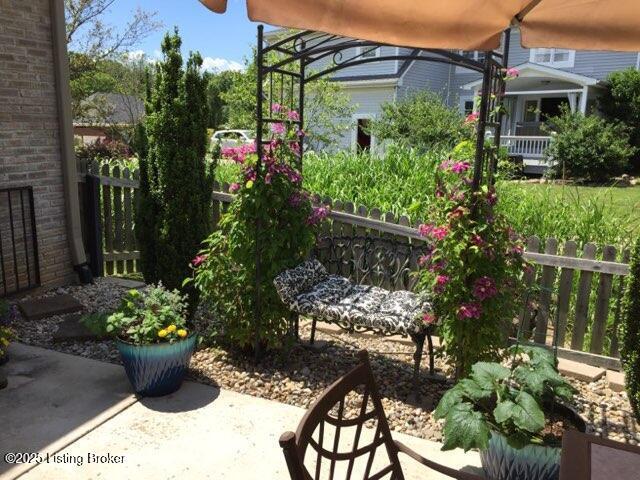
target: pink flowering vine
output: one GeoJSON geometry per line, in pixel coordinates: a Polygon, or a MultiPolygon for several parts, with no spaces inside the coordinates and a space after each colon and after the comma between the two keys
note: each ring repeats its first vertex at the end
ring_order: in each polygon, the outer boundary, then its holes
{"type": "Polygon", "coordinates": [[[473,289],[473,293],[474,297],[482,301],[493,297],[498,293],[495,282],[491,277],[484,276],[477,279],[474,284],[473,289]]]}
{"type": "Polygon", "coordinates": [[[191,262],[191,263],[193,267],[197,267],[201,265],[207,259],[207,255],[202,254],[204,255],[199,255],[194,258],[191,262]]]}
{"type": "Polygon", "coordinates": [[[432,313],[425,313],[423,316],[423,322],[428,325],[432,325],[436,323],[437,321],[436,316],[432,313]]]}
{"type": "Polygon", "coordinates": [[[471,318],[476,319],[480,318],[482,312],[482,308],[480,304],[476,302],[468,302],[470,303],[465,303],[460,306],[457,313],[458,318],[462,320],[471,318]]]}
{"type": "Polygon", "coordinates": [[[279,123],[272,123],[271,126],[271,130],[274,134],[281,135],[285,134],[286,132],[286,127],[283,123],[277,122],[279,123]]]}

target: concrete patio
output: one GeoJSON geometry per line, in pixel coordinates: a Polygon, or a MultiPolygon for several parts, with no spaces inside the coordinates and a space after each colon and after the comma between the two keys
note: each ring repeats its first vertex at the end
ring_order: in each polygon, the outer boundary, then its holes
{"type": "MultiPolygon", "coordinates": [[[[27,479],[153,478],[158,479],[184,478],[195,479],[284,479],[289,477],[277,439],[284,430],[294,430],[305,411],[296,407],[187,381],[178,393],[162,398],[138,399],[132,394],[122,367],[39,348],[14,343],[10,350],[11,360],[6,366],[10,386],[0,392],[0,411],[2,415],[0,434],[0,453],[25,452],[39,453],[43,463],[15,465],[0,461],[0,479],[22,478],[27,479]]],[[[479,466],[477,453],[441,452],[439,444],[397,433],[393,437],[402,441],[426,457],[455,468],[479,466]]],[[[445,479],[407,458],[402,458],[407,479],[445,479]]]]}

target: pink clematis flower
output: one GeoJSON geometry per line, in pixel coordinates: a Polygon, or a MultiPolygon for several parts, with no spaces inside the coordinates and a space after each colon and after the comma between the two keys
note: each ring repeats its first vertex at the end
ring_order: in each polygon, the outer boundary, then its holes
{"type": "Polygon", "coordinates": [[[479,113],[477,112],[472,112],[472,113],[468,115],[465,119],[465,123],[472,123],[476,122],[479,118],[479,113]]]}
{"type": "Polygon", "coordinates": [[[517,68],[513,67],[506,69],[506,73],[505,77],[508,79],[514,79],[520,76],[520,72],[517,68]]]}
{"type": "Polygon", "coordinates": [[[229,185],[229,192],[232,193],[236,193],[240,188],[240,184],[235,182],[229,185]]]}
{"type": "Polygon", "coordinates": [[[271,107],[272,112],[274,113],[278,113],[282,111],[283,107],[278,103],[273,103],[271,107]]]}
{"type": "Polygon", "coordinates": [[[271,125],[271,130],[274,134],[278,134],[280,135],[285,133],[286,132],[286,128],[284,124],[282,123],[274,123],[272,124],[271,125]]]}
{"type": "Polygon", "coordinates": [[[472,318],[476,319],[480,318],[482,309],[480,305],[476,302],[472,302],[468,303],[465,303],[460,306],[457,313],[458,318],[462,320],[472,318]]]}
{"type": "Polygon", "coordinates": [[[444,292],[444,290],[446,286],[449,282],[450,281],[450,277],[449,276],[440,274],[436,276],[434,291],[439,294],[444,292]]]}
{"type": "Polygon", "coordinates": [[[207,255],[197,255],[191,262],[191,263],[193,267],[197,267],[203,263],[207,258],[207,255]]]}
{"type": "Polygon", "coordinates": [[[300,116],[298,112],[294,110],[290,110],[287,114],[288,119],[292,121],[298,121],[300,120],[300,116]]]}
{"type": "Polygon", "coordinates": [[[474,284],[473,291],[473,296],[480,300],[483,300],[494,297],[498,293],[495,282],[491,277],[484,276],[477,279],[474,284]]]}
{"type": "Polygon", "coordinates": [[[432,237],[436,239],[437,240],[443,240],[447,235],[449,231],[448,231],[447,227],[437,227],[433,229],[431,233],[432,237]]]}
{"type": "Polygon", "coordinates": [[[470,163],[465,161],[460,161],[462,162],[455,162],[451,167],[451,171],[458,174],[465,172],[470,168],[470,163]]]}
{"type": "Polygon", "coordinates": [[[436,323],[438,321],[433,313],[425,313],[423,316],[423,322],[428,325],[432,325],[436,323]]]}

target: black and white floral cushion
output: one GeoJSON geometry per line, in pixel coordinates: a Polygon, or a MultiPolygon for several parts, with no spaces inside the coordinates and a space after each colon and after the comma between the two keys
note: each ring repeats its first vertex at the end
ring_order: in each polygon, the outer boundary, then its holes
{"type": "Polygon", "coordinates": [[[390,292],[379,287],[353,284],[346,278],[335,275],[329,275],[319,262],[314,260],[282,273],[274,281],[279,294],[284,303],[292,310],[298,313],[314,317],[319,320],[337,324],[343,328],[350,330],[370,330],[383,334],[399,334],[403,335],[419,333],[427,328],[421,320],[423,314],[431,310],[429,302],[414,293],[406,291],[390,292]],[[305,273],[313,278],[304,278],[305,273]]]}

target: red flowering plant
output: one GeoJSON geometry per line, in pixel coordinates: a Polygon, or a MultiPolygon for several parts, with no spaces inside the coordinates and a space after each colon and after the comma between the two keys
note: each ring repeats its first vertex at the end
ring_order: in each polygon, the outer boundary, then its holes
{"type": "Polygon", "coordinates": [[[495,190],[486,186],[474,193],[471,184],[471,166],[469,162],[449,159],[441,164],[436,175],[436,207],[432,223],[420,225],[419,233],[429,240],[430,247],[428,253],[419,259],[419,288],[431,296],[434,310],[423,318],[426,323],[438,325],[445,355],[459,377],[468,374],[471,366],[478,361],[499,359],[501,349],[506,346],[511,323],[517,314],[518,302],[523,286],[523,274],[527,264],[523,258],[524,245],[521,238],[509,227],[505,218],[493,210],[498,200],[495,190]]]}
{"type": "Polygon", "coordinates": [[[219,222],[218,229],[204,241],[205,247],[193,260],[194,278],[186,281],[193,281],[210,310],[213,322],[209,333],[217,337],[221,334],[225,339],[242,348],[253,347],[257,338],[262,347],[277,347],[281,345],[288,327],[288,313],[276,293],[272,282],[276,275],[306,259],[316,240],[316,229],[329,213],[327,207],[313,207],[310,195],[301,187],[302,177],[297,167],[300,156],[299,144],[304,133],[298,126],[299,114],[275,103],[272,107],[272,116],[280,120],[270,124],[270,142],[264,146],[260,166],[255,145],[246,145],[222,150],[222,155],[242,165],[240,177],[229,189],[236,197],[219,222]],[[259,322],[255,319],[256,277],[256,251],[260,253],[259,291],[261,318],[259,322]]]}

